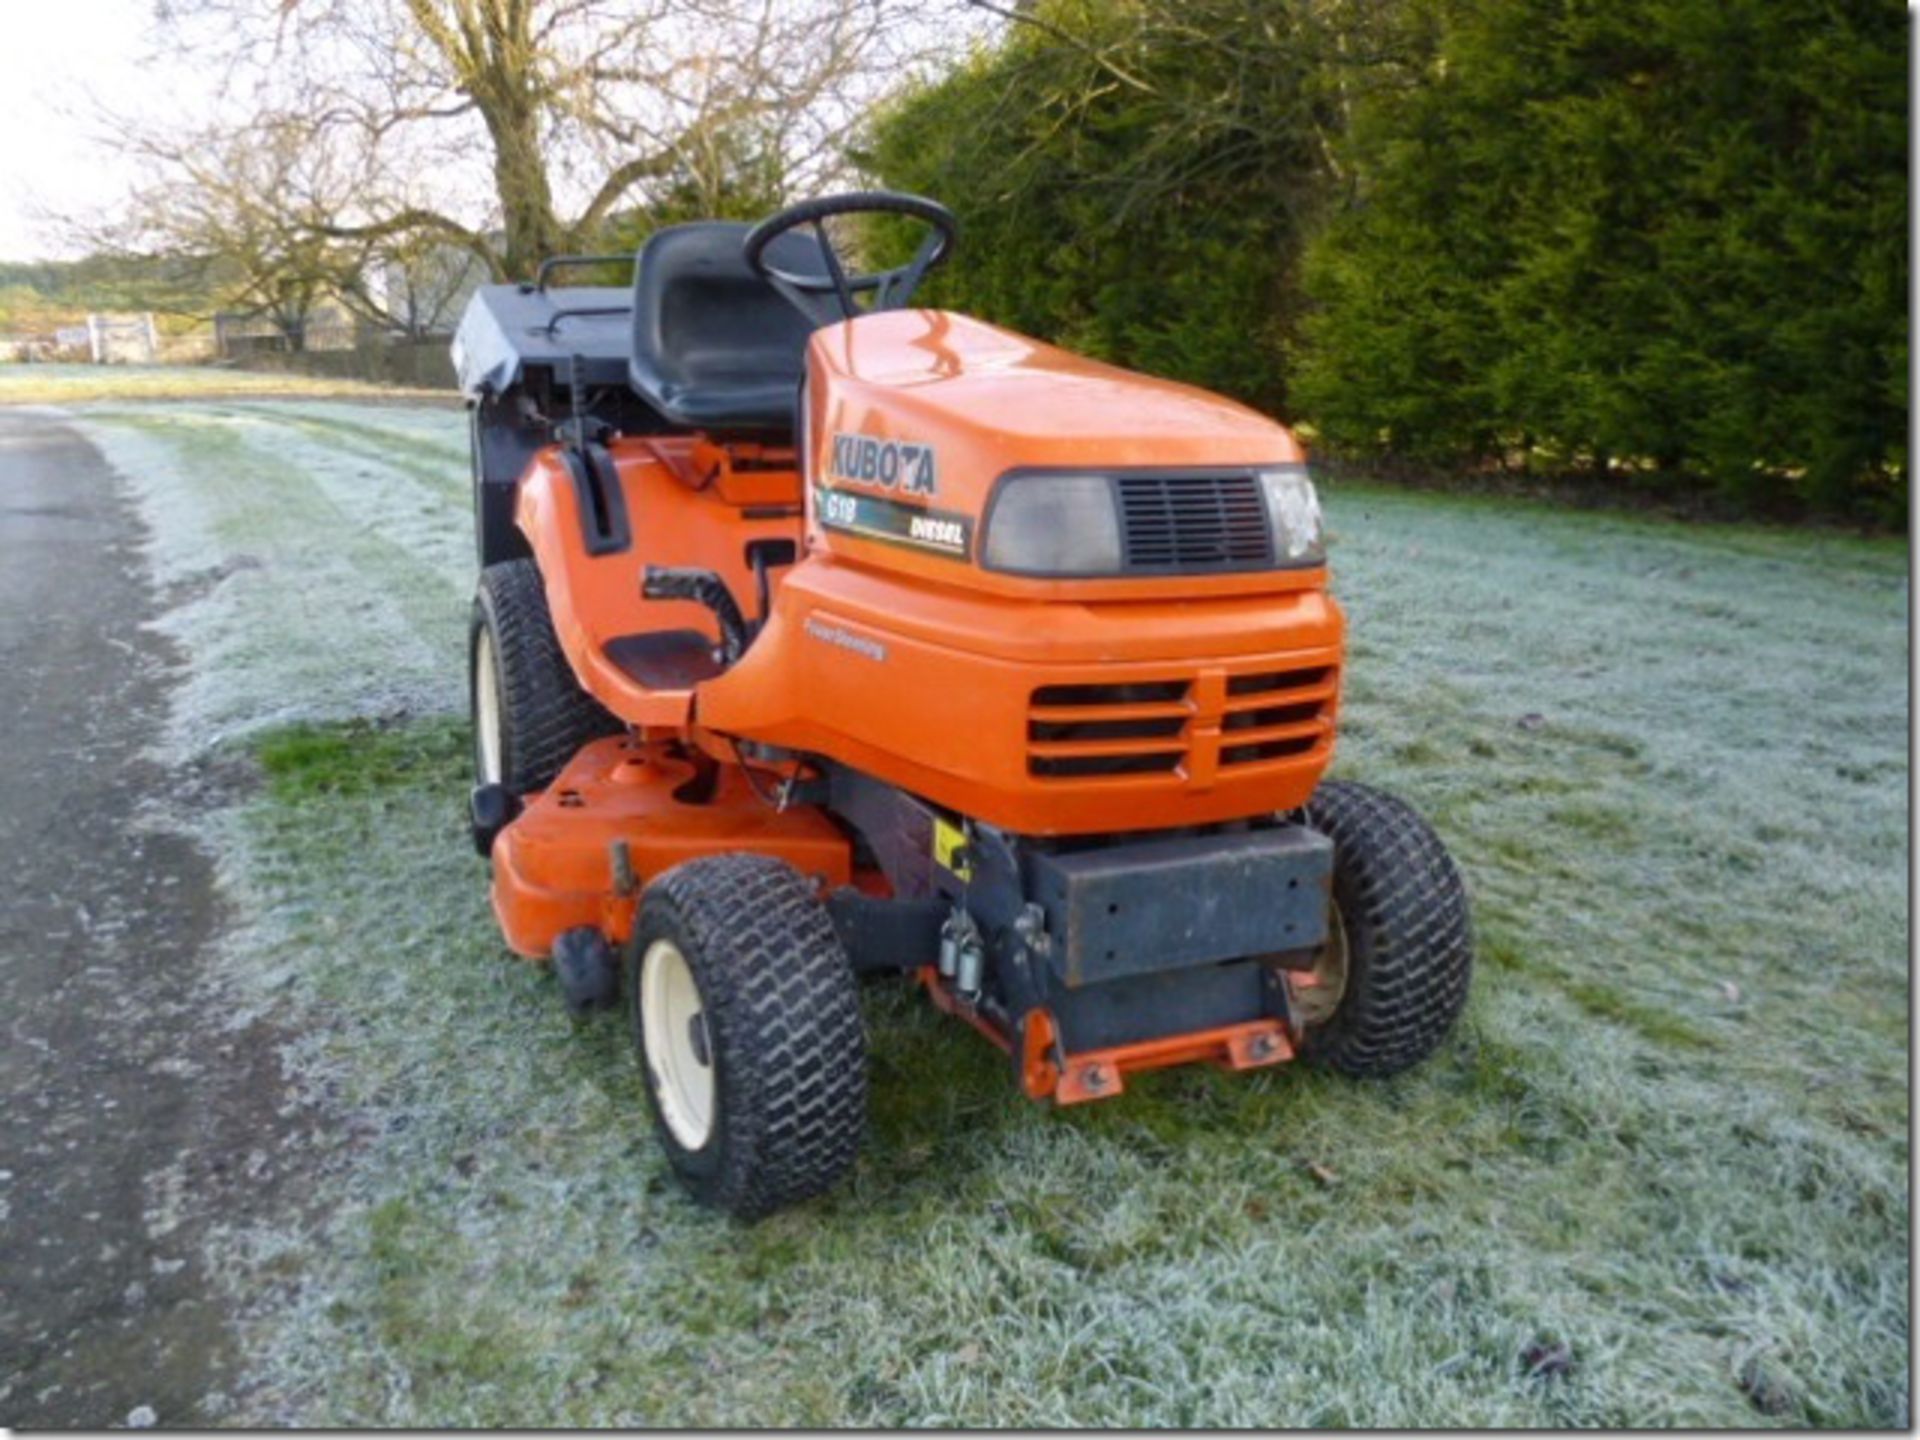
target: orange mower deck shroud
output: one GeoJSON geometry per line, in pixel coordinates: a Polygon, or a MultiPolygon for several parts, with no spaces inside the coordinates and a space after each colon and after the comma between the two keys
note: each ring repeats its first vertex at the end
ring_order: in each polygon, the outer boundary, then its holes
{"type": "MultiPolygon", "coordinates": [[[[1333,755],[1345,624],[1320,568],[1066,580],[996,573],[977,562],[981,526],[997,479],[1010,470],[1299,465],[1305,456],[1286,429],[1222,397],[1100,365],[964,317],[927,310],[878,313],[816,332],[809,351],[807,452],[714,443],[701,436],[617,438],[608,445],[634,536],[627,551],[594,555],[580,544],[582,498],[556,448],[538,454],[519,485],[517,519],[542,572],[559,641],[581,683],[634,734],[589,746],[495,843],[494,905],[510,943],[525,956],[544,956],[561,930],[588,924],[624,940],[636,897],[619,892],[611,847],[624,841],[638,887],[681,860],[729,848],[777,855],[831,886],[887,889],[877,872],[855,873],[849,833],[829,815],[803,806],[775,812],[762,797],[780,773],[745,774],[739,746],[824,757],[971,821],[1028,837],[1107,836],[1205,826],[1296,809],[1310,796],[1333,755]],[[826,523],[822,501],[858,484],[834,473],[832,438],[843,434],[934,448],[940,473],[928,510],[973,517],[972,555],[957,558],[826,523]],[[641,599],[647,566],[700,567],[719,574],[759,631],[737,664],[664,684],[622,662],[630,637],[674,630],[718,638],[712,615],[691,602],[641,599]],[[722,786],[711,805],[678,804],[672,792],[693,774],[691,751],[721,761],[722,786]],[[762,616],[749,546],[785,541],[793,547],[762,616]],[[1139,773],[1081,773],[1075,762],[1141,756],[1139,773]],[[1128,738],[1139,721],[1178,722],[1177,733],[1128,738]],[[1091,723],[1098,738],[1049,738],[1091,723]]],[[[1119,1092],[1125,1072],[1208,1057],[1235,1066],[1273,1063],[1292,1054],[1283,1026],[1264,1020],[1227,1032],[1168,1037],[1112,1054],[1072,1056],[1022,1084],[1066,1102],[1119,1092]]],[[[972,1016],[1005,1047],[1014,1037],[972,1016]]]]}
{"type": "Polygon", "coordinates": [[[744,850],[776,856],[813,878],[823,891],[850,882],[850,848],[846,836],[817,809],[798,807],[779,813],[754,796],[748,779],[739,768],[722,767],[714,796],[700,804],[683,803],[674,793],[695,780],[695,766],[675,756],[671,743],[612,737],[588,744],[500,836],[494,847],[493,903],[505,937],[514,951],[533,960],[547,957],[558,935],[580,926],[596,928],[617,944],[629,936],[639,893],[647,879],[696,856],[744,850]]]}

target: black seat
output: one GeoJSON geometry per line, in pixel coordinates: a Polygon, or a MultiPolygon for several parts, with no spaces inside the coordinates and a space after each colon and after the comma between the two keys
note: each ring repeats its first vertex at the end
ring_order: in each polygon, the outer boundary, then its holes
{"type": "MultiPolygon", "coordinates": [[[[631,385],[667,419],[678,425],[709,430],[791,430],[810,322],[745,263],[741,245],[750,227],[743,223],[710,221],[677,225],[654,233],[641,248],[635,268],[631,385]]],[[[770,249],[769,258],[785,270],[821,271],[817,245],[797,234],[787,234],[770,249]]]]}

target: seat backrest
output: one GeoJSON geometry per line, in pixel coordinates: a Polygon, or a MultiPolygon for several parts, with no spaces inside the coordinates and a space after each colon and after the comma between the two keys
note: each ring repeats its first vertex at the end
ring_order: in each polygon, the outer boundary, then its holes
{"type": "MultiPolygon", "coordinates": [[[[812,324],[745,263],[741,247],[750,227],[743,223],[710,221],[674,226],[658,231],[643,244],[636,262],[630,375],[632,386],[673,424],[708,430],[789,431],[812,324]]],[[[777,240],[775,260],[783,269],[819,269],[817,249],[796,234],[777,240]]]]}

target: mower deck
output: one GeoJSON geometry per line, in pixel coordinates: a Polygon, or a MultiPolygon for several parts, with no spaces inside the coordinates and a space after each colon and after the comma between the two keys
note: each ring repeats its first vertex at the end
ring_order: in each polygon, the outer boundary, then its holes
{"type": "Polygon", "coordinates": [[[651,878],[686,860],[747,849],[783,860],[825,889],[851,879],[848,840],[827,818],[807,806],[778,811],[756,793],[738,765],[704,769],[675,755],[672,743],[648,743],[632,737],[611,737],[588,744],[498,837],[493,848],[493,907],[511,948],[527,958],[545,959],[558,936],[579,926],[597,929],[616,946],[629,938],[639,892],[651,878]]]}

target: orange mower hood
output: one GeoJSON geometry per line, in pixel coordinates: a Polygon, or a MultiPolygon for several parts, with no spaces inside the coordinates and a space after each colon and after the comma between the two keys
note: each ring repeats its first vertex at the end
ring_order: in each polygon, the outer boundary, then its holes
{"type": "Polygon", "coordinates": [[[936,493],[947,508],[983,494],[999,474],[1016,467],[1078,468],[1247,466],[1300,462],[1304,451],[1286,428],[1239,403],[1196,388],[1093,361],[979,320],[942,310],[881,312],[825,328],[811,339],[812,371],[817,383],[815,480],[831,476],[834,435],[936,447],[936,493]]]}
{"type": "Polygon", "coordinates": [[[1082,475],[1134,471],[1206,472],[1304,463],[1304,450],[1287,428],[1232,399],[1093,361],[999,327],[944,310],[879,312],[823,328],[810,339],[804,479],[810,493],[806,543],[811,552],[963,589],[1063,599],[1148,598],[1298,590],[1319,583],[1322,571],[1273,569],[1232,574],[1051,580],[989,571],[979,560],[978,538],[990,525],[990,503],[999,479],[1016,470],[1082,475]]]}

